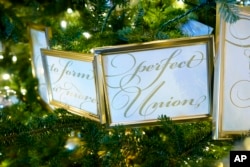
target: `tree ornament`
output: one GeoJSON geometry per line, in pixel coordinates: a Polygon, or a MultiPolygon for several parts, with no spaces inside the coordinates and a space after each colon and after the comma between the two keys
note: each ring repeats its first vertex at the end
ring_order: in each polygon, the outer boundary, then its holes
{"type": "Polygon", "coordinates": [[[14,104],[18,103],[19,100],[18,99],[16,95],[16,92],[13,90],[7,89],[3,89],[1,90],[0,91],[0,109],[5,107],[10,106],[14,104]]]}
{"type": "Polygon", "coordinates": [[[78,137],[74,131],[72,131],[69,136],[69,137],[66,142],[65,146],[64,146],[67,150],[72,151],[76,149],[81,145],[81,141],[79,137],[79,135],[78,137]]]}

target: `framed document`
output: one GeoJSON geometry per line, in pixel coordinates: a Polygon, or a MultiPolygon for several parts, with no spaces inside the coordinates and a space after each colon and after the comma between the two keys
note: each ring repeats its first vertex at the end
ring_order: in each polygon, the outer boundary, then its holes
{"type": "Polygon", "coordinates": [[[52,36],[51,30],[50,27],[47,27],[42,25],[30,24],[28,27],[28,31],[30,44],[31,48],[31,56],[32,72],[34,77],[38,79],[38,86],[39,100],[41,100],[47,107],[51,108],[53,106],[49,106],[48,103],[49,103],[47,86],[45,81],[44,72],[41,55],[40,49],[43,48],[49,49],[49,40],[52,36]]]}
{"type": "Polygon", "coordinates": [[[250,23],[250,7],[240,7],[239,5],[240,18],[237,22],[232,24],[225,22],[223,18],[219,14],[219,4],[217,4],[217,14],[216,47],[215,78],[214,83],[214,107],[213,111],[214,132],[213,137],[214,139],[229,138],[233,135],[241,134],[245,133],[249,133],[250,127],[250,120],[249,122],[250,114],[250,33],[249,29],[250,23]]]}
{"type": "Polygon", "coordinates": [[[106,118],[106,123],[110,126],[121,124],[124,125],[133,125],[153,124],[157,123],[159,116],[165,115],[176,121],[189,120],[207,118],[211,115],[211,84],[213,65],[213,36],[202,36],[200,37],[184,38],[138,44],[116,46],[112,47],[104,47],[94,49],[97,69],[96,75],[98,84],[98,89],[99,97],[106,97],[104,98],[99,98],[99,106],[106,118]]]}
{"type": "Polygon", "coordinates": [[[50,104],[56,107],[63,108],[67,109],[69,112],[92,119],[96,121],[100,121],[97,105],[96,98],[96,84],[94,74],[94,69],[93,64],[94,56],[91,54],[86,54],[63,51],[41,49],[42,57],[49,94],[49,100],[50,104]]]}

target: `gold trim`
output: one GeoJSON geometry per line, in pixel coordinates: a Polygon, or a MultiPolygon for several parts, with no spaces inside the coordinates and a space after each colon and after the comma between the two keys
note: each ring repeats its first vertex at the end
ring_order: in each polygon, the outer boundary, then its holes
{"type": "Polygon", "coordinates": [[[248,6],[238,5],[239,11],[240,9],[240,14],[246,15],[250,15],[250,6],[248,6]]]}
{"type": "MultiPolygon", "coordinates": [[[[72,52],[56,50],[41,49],[43,64],[45,72],[45,76],[49,93],[49,103],[55,107],[58,108],[63,108],[74,114],[88,118],[98,122],[100,122],[100,115],[101,117],[100,111],[98,108],[98,106],[96,102],[97,111],[92,111],[94,112],[98,113],[96,114],[92,113],[83,109],[70,105],[53,98],[53,94],[51,82],[51,78],[49,77],[48,62],[47,58],[48,56],[52,57],[63,58],[67,59],[72,60],[90,63],[93,68],[93,74],[94,72],[94,57],[92,54],[88,54],[72,52]]],[[[95,98],[98,98],[97,95],[98,94],[95,94],[95,98]]],[[[95,77],[94,78],[94,83],[96,83],[95,77]]],[[[95,90],[96,88],[96,84],[95,85],[95,90]]]]}
{"type": "MultiPolygon", "coordinates": [[[[213,127],[213,138],[218,140],[223,139],[230,139],[233,135],[237,135],[249,133],[249,131],[248,130],[228,131],[224,130],[223,124],[224,110],[224,94],[225,70],[225,60],[226,62],[225,50],[224,46],[226,41],[226,23],[219,13],[220,3],[217,3],[216,8],[216,14],[217,12],[216,21],[216,37],[215,35],[216,43],[216,54],[215,61],[214,92],[214,102],[213,127]]],[[[238,6],[240,11],[240,16],[241,18],[243,14],[245,15],[249,15],[250,7],[246,7],[238,6]]],[[[232,124],[234,124],[233,121],[232,124]]]]}
{"type": "MultiPolygon", "coordinates": [[[[50,47],[49,41],[52,37],[52,31],[50,27],[47,27],[43,25],[36,24],[30,23],[29,25],[28,23],[27,29],[29,41],[30,48],[31,62],[32,70],[32,74],[34,78],[38,78],[38,75],[40,74],[37,74],[36,69],[37,64],[35,64],[34,59],[35,54],[34,47],[34,41],[32,40],[32,36],[31,31],[33,30],[41,32],[43,32],[46,39],[46,48],[49,49],[50,47]]],[[[47,101],[41,97],[39,90],[38,91],[39,94],[38,99],[44,107],[45,106],[48,110],[52,110],[53,108],[53,107],[49,105],[47,101]]],[[[48,92],[46,92],[46,93],[48,97],[48,92]]],[[[41,63],[41,67],[43,67],[42,65],[41,63]]],[[[38,86],[40,86],[39,84],[38,82],[38,86]]],[[[41,55],[40,56],[41,58],[41,55]]]]}
{"type": "Polygon", "coordinates": [[[103,61],[103,58],[112,55],[119,53],[119,54],[124,53],[128,53],[134,51],[138,52],[143,51],[147,51],[161,49],[180,47],[185,46],[202,45],[206,45],[206,50],[204,50],[206,53],[205,58],[206,56],[206,71],[208,75],[207,78],[207,82],[208,90],[207,95],[209,99],[208,104],[209,111],[208,112],[209,114],[189,116],[181,116],[172,118],[172,120],[179,122],[183,121],[193,121],[203,119],[210,119],[212,112],[212,87],[211,89],[212,81],[213,66],[214,48],[214,38],[213,35],[203,36],[186,38],[182,38],[167,40],[156,41],[144,43],[131,44],[127,45],[109,46],[97,48],[94,49],[96,60],[96,64],[98,73],[97,78],[99,90],[99,96],[100,98],[98,103],[99,107],[103,110],[102,114],[106,121],[103,121],[109,126],[113,126],[121,124],[128,126],[134,126],[149,125],[158,124],[158,118],[148,120],[138,121],[140,120],[135,121],[123,122],[113,122],[111,115],[111,110],[110,105],[108,101],[108,96],[109,98],[107,87],[107,83],[105,83],[104,73],[106,66],[103,61]]]}

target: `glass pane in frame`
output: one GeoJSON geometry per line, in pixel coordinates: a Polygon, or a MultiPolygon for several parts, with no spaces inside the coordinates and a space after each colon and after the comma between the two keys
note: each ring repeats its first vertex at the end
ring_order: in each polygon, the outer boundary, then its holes
{"type": "Polygon", "coordinates": [[[216,59],[214,75],[214,95],[213,122],[214,124],[213,139],[221,139],[230,138],[235,135],[240,135],[249,133],[250,125],[249,119],[250,115],[250,67],[250,40],[249,36],[250,16],[249,18],[250,8],[246,6],[237,6],[239,9],[239,20],[232,24],[226,22],[219,13],[220,3],[217,3],[217,14],[216,45],[216,59]]]}
{"type": "Polygon", "coordinates": [[[104,91],[99,91],[99,97],[105,96],[105,100],[99,99],[101,107],[105,109],[106,121],[111,126],[120,124],[127,125],[154,124],[161,115],[165,115],[176,121],[187,120],[191,120],[203,118],[208,118],[211,114],[211,85],[213,65],[213,55],[214,53],[213,36],[201,36],[203,37],[185,38],[152,42],[141,44],[135,44],[131,45],[97,48],[95,50],[97,69],[97,73],[99,89],[104,91]]]}
{"type": "Polygon", "coordinates": [[[32,70],[33,76],[38,79],[38,89],[39,97],[38,97],[47,107],[51,108],[53,106],[49,106],[48,92],[46,83],[44,75],[44,71],[43,67],[41,54],[40,49],[42,48],[49,49],[49,39],[51,38],[52,34],[50,27],[48,27],[41,25],[34,24],[30,24],[28,27],[28,31],[30,44],[31,48],[31,54],[32,70]]]}
{"type": "Polygon", "coordinates": [[[50,104],[54,105],[56,107],[62,107],[75,114],[87,117],[94,120],[99,121],[99,117],[96,99],[96,93],[94,73],[93,60],[94,59],[92,54],[86,54],[63,51],[41,49],[47,84],[48,83],[50,104]]]}

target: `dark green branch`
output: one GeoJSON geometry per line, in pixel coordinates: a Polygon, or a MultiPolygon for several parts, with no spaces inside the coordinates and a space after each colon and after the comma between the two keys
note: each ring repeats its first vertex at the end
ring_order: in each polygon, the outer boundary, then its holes
{"type": "Polygon", "coordinates": [[[106,27],[107,22],[113,10],[116,8],[117,4],[114,4],[110,9],[106,17],[102,26],[101,33],[103,33],[106,27]]]}

